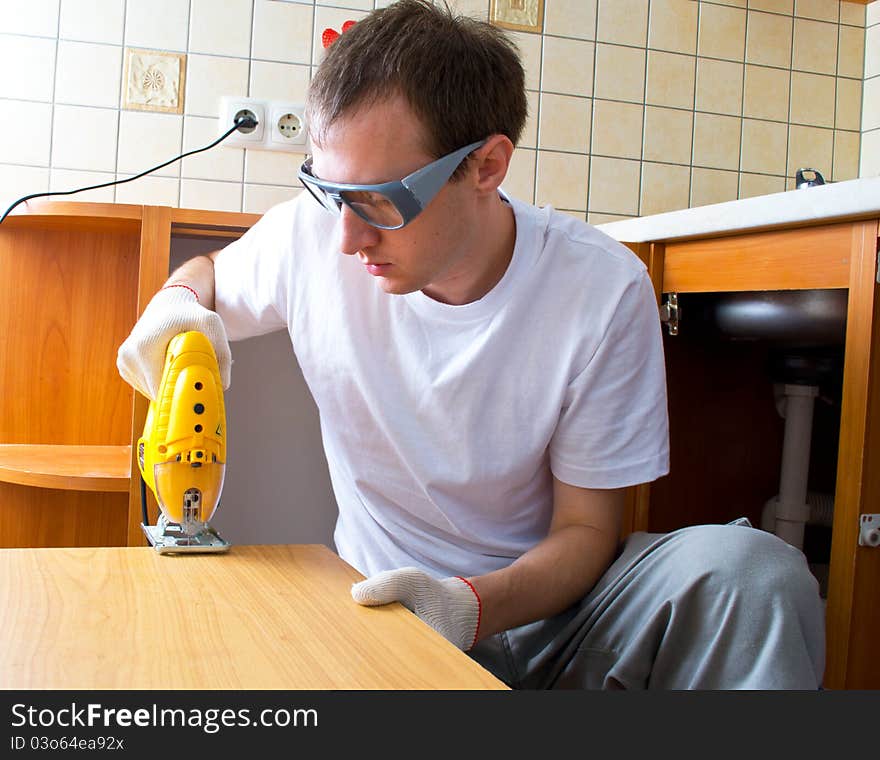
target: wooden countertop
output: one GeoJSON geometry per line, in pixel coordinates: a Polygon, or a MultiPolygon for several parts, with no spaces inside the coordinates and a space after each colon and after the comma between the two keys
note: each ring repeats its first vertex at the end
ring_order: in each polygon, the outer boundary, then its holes
{"type": "Polygon", "coordinates": [[[350,585],[363,577],[323,545],[271,546],[233,546],[227,555],[160,555],[150,547],[108,548],[2,549],[0,558],[0,688],[9,689],[505,689],[505,685],[398,604],[368,609],[351,601],[350,585]]]}

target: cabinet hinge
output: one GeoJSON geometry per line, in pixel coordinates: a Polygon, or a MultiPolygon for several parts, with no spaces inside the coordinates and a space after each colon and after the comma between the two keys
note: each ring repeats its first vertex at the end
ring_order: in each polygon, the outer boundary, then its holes
{"type": "Polygon", "coordinates": [[[660,307],[660,318],[661,322],[666,324],[669,335],[678,335],[680,315],[677,293],[673,292],[667,294],[667,299],[660,307]]]}

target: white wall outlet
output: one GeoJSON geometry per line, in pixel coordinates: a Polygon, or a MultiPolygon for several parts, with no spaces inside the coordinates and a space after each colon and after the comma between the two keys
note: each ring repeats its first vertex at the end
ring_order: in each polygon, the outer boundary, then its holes
{"type": "Polygon", "coordinates": [[[266,150],[283,150],[302,153],[307,152],[308,136],[304,106],[300,104],[293,104],[274,101],[270,103],[267,118],[266,150]]]}
{"type": "Polygon", "coordinates": [[[266,134],[266,118],[268,107],[267,102],[259,99],[235,96],[222,96],[220,102],[218,128],[218,137],[234,125],[237,115],[246,114],[254,116],[258,122],[256,128],[234,131],[221,144],[221,146],[243,148],[262,148],[266,134]]]}

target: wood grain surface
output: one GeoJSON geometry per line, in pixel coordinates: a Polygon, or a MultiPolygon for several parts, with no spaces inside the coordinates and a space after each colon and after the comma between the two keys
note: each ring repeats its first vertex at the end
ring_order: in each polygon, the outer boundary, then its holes
{"type": "Polygon", "coordinates": [[[227,555],[160,555],[150,547],[0,550],[0,689],[414,689],[502,689],[506,686],[399,604],[367,609],[351,601],[350,585],[363,577],[323,545],[234,546],[227,555]]]}

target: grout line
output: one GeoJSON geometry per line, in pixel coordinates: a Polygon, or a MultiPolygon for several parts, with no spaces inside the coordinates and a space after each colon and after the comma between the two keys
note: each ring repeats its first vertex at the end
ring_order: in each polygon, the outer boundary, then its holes
{"type": "Polygon", "coordinates": [[[61,4],[59,0],[58,9],[58,17],[56,23],[55,56],[50,108],[49,131],[49,144],[47,184],[47,191],[52,191],[52,170],[54,135],[55,105],[55,96],[57,87],[59,48],[60,44],[61,4]]]}
{"type": "Polygon", "coordinates": [[[792,23],[791,41],[789,53],[789,95],[788,124],[785,131],[786,138],[784,174],[786,179],[783,187],[783,191],[787,190],[791,143],[791,120],[792,98],[793,67],[796,29],[796,18],[793,16],[792,23]]]}
{"type": "MultiPolygon", "coordinates": [[[[251,97],[254,69],[254,61],[253,57],[254,39],[256,24],[256,0],[251,0],[251,17],[250,30],[248,70],[248,93],[251,97]]],[[[247,171],[248,151],[243,148],[242,153],[240,166],[241,178],[241,192],[239,206],[239,210],[244,211],[245,205],[245,186],[247,171]]],[[[264,125],[264,140],[266,131],[268,125],[264,125]]]]}
{"type": "MultiPolygon", "coordinates": [[[[737,191],[737,199],[742,199],[742,189],[744,169],[745,126],[746,122],[745,108],[746,90],[746,74],[749,64],[747,61],[748,55],[748,39],[750,11],[749,3],[747,3],[745,19],[744,42],[741,87],[740,110],[740,138],[738,168],[737,191]]],[[[789,85],[789,97],[790,95],[790,83],[789,85]]]]}
{"type": "MultiPolygon", "coordinates": [[[[595,118],[596,88],[598,80],[597,72],[598,50],[598,42],[596,39],[593,44],[592,80],[591,85],[590,120],[590,135],[587,147],[588,149],[587,191],[585,220],[588,219],[592,195],[592,182],[594,163],[593,147],[595,135],[595,118]]],[[[599,0],[597,0],[594,18],[594,37],[598,37],[598,10],[599,0]]]]}
{"type": "MultiPolygon", "coordinates": [[[[125,53],[125,33],[128,7],[127,9],[128,0],[125,0],[123,4],[122,31],[122,43],[121,48],[119,86],[116,102],[117,106],[116,111],[116,141],[114,161],[114,179],[118,179],[119,169],[119,158],[122,129],[123,95],[127,83],[123,81],[126,70],[125,53]]],[[[117,192],[120,185],[112,185],[112,202],[117,203],[117,192]]],[[[182,132],[182,122],[181,124],[181,134],[182,132]]]]}
{"type": "Polygon", "coordinates": [[[692,102],[691,134],[689,158],[690,156],[690,171],[688,197],[688,204],[690,208],[694,201],[693,196],[694,154],[696,141],[697,109],[698,78],[699,72],[700,11],[701,5],[697,2],[697,12],[694,45],[694,78],[692,102]]]}
{"type": "Polygon", "coordinates": [[[643,82],[641,103],[642,113],[642,133],[640,137],[639,160],[639,176],[637,196],[637,215],[642,217],[642,192],[644,183],[645,159],[646,122],[647,114],[647,82],[648,70],[647,72],[649,54],[647,49],[649,36],[650,14],[651,1],[649,0],[647,10],[648,14],[648,18],[646,22],[646,30],[644,54],[643,77],[643,82]]]}

